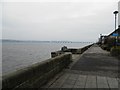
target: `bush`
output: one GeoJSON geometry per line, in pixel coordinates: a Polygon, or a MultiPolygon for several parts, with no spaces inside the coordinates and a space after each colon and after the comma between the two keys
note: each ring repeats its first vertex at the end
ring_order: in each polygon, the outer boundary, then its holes
{"type": "Polygon", "coordinates": [[[112,56],[120,56],[120,46],[116,47],[112,47],[110,52],[112,56]]]}
{"type": "Polygon", "coordinates": [[[106,50],[107,46],[105,45],[101,45],[101,48],[104,50],[106,50]]]}
{"type": "Polygon", "coordinates": [[[101,45],[101,48],[104,50],[110,51],[111,47],[110,47],[107,45],[101,45]]]}

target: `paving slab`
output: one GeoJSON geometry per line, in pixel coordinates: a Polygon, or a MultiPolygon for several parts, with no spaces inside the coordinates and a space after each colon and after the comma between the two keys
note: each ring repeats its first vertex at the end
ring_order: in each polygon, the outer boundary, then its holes
{"type": "Polygon", "coordinates": [[[98,88],[109,88],[108,83],[106,77],[97,76],[97,84],[98,88]]]}

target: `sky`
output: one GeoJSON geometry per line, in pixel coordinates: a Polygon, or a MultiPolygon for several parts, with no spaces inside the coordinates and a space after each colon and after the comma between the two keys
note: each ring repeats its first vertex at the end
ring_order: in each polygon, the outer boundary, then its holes
{"type": "Polygon", "coordinates": [[[119,11],[118,16],[119,20],[118,18],[118,25],[120,25],[120,0],[118,3],[118,11],[119,11]]]}
{"type": "Polygon", "coordinates": [[[2,35],[2,39],[6,39],[25,40],[31,40],[50,41],[78,41],[93,42],[97,41],[100,34],[106,35],[114,31],[114,16],[113,12],[118,9],[118,1],[120,0],[63,0],[39,0],[41,1],[35,0],[8,0],[2,0],[2,3],[0,3],[0,7],[2,6],[1,13],[2,11],[1,18],[2,22],[0,22],[2,26],[2,35]]]}

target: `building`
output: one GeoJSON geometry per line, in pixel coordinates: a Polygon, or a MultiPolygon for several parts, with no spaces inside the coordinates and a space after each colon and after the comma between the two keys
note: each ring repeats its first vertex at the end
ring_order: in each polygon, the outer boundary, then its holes
{"type": "Polygon", "coordinates": [[[99,40],[99,44],[104,45],[109,48],[108,49],[112,48],[111,47],[118,45],[116,46],[120,46],[120,0],[118,3],[118,13],[119,11],[118,16],[118,28],[108,35],[106,36],[101,35],[100,39],[99,40]]]}

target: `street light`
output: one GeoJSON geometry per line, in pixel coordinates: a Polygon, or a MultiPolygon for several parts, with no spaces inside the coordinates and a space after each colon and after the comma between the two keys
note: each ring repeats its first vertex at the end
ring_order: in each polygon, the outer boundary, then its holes
{"type": "Polygon", "coordinates": [[[115,14],[115,31],[116,29],[116,20],[118,12],[119,11],[114,11],[113,14],[115,14]]]}
{"type": "MultiPolygon", "coordinates": [[[[113,14],[115,14],[115,31],[116,29],[116,22],[118,11],[114,11],[113,14]]],[[[116,46],[117,48],[118,36],[117,34],[119,33],[115,32],[116,36],[115,34],[116,38],[116,46]]]]}

